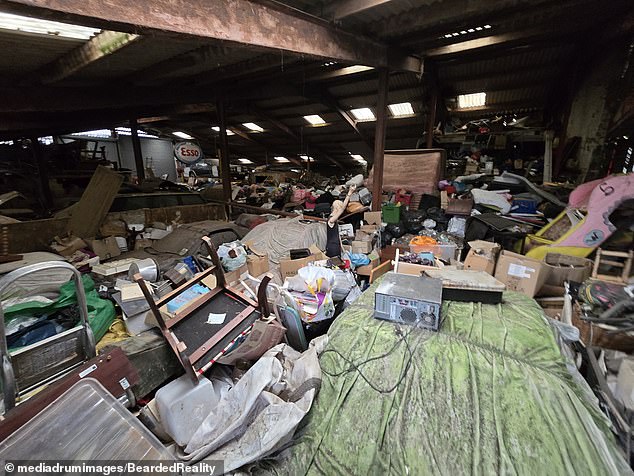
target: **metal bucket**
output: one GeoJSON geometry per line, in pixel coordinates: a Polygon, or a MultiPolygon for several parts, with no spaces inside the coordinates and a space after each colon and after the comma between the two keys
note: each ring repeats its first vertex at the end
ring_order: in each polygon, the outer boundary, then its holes
{"type": "Polygon", "coordinates": [[[128,276],[131,281],[136,273],[140,273],[144,280],[151,282],[155,282],[159,276],[159,269],[158,265],[154,259],[150,258],[146,258],[138,261],[132,264],[129,269],[128,276]]]}

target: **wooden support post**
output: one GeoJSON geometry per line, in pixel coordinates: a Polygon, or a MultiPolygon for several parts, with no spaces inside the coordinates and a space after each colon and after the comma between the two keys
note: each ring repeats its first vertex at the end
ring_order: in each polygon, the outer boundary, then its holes
{"type": "Polygon", "coordinates": [[[145,169],[144,165],[140,140],[138,134],[138,124],[136,118],[134,118],[129,121],[131,132],[131,138],[134,156],[137,175],[139,183],[143,182],[145,179],[145,169]]]}
{"type": "Polygon", "coordinates": [[[223,100],[217,100],[217,115],[219,123],[220,155],[221,155],[220,159],[221,175],[223,187],[223,199],[225,206],[227,217],[230,220],[231,212],[230,204],[231,200],[231,187],[230,164],[228,149],[228,143],[226,131],[226,118],[223,100]]]}
{"type": "Polygon", "coordinates": [[[429,149],[433,148],[433,135],[435,127],[438,96],[436,91],[434,91],[431,96],[430,101],[428,117],[426,144],[427,148],[429,149]]]}
{"type": "Polygon", "coordinates": [[[544,135],[545,149],[544,154],[543,177],[543,183],[552,182],[553,160],[553,147],[554,131],[550,130],[545,130],[544,135]]]}
{"type": "Polygon", "coordinates": [[[387,68],[381,68],[379,72],[378,96],[377,105],[377,118],[375,128],[375,134],[373,164],[373,188],[372,211],[381,211],[383,180],[384,156],[387,113],[387,100],[389,85],[389,72],[387,68]]]}
{"type": "Polygon", "coordinates": [[[31,137],[31,144],[32,150],[37,167],[43,201],[45,202],[46,211],[53,209],[53,201],[50,187],[48,169],[43,157],[41,145],[37,137],[31,137]]]}

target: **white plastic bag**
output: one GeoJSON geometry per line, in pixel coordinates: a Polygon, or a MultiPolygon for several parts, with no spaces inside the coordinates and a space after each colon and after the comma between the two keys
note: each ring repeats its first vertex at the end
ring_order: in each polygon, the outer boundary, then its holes
{"type": "Polygon", "coordinates": [[[299,423],[309,411],[321,383],[321,372],[318,359],[327,342],[327,335],[311,341],[309,349],[301,354],[285,344],[279,344],[262,356],[221,400],[212,412],[203,419],[191,422],[198,427],[184,450],[177,449],[178,457],[182,460],[193,462],[204,460],[223,460],[225,472],[229,472],[269,455],[290,441],[299,423]]]}
{"type": "Polygon", "coordinates": [[[247,258],[246,252],[240,241],[235,241],[233,242],[223,244],[218,247],[218,256],[225,271],[228,272],[235,270],[246,264],[247,258]]]}

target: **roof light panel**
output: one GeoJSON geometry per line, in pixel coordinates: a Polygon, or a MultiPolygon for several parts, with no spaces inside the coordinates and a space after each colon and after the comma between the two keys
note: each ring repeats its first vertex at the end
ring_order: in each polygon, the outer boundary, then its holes
{"type": "Polygon", "coordinates": [[[303,116],[306,121],[310,124],[314,126],[326,124],[326,121],[320,116],[316,114],[312,114],[314,115],[309,115],[303,116]]]}
{"type": "Polygon", "coordinates": [[[458,105],[460,109],[479,107],[486,105],[486,92],[480,92],[476,93],[461,95],[458,96],[458,105]]]}
{"type": "Polygon", "coordinates": [[[241,124],[246,128],[253,132],[262,132],[265,130],[257,124],[250,122],[246,123],[241,124]]]}
{"type": "Polygon", "coordinates": [[[305,161],[312,162],[314,161],[314,158],[310,156],[306,155],[300,155],[299,157],[303,160],[305,161]]]}
{"type": "Polygon", "coordinates": [[[239,158],[238,161],[243,164],[252,164],[254,163],[250,160],[245,158],[239,158]]]}
{"type": "Polygon", "coordinates": [[[7,13],[0,13],[0,29],[4,29],[45,35],[84,40],[88,40],[97,34],[102,30],[83,26],[33,18],[7,13]]]}
{"type": "Polygon", "coordinates": [[[405,103],[389,104],[388,108],[393,117],[400,117],[411,116],[415,114],[412,106],[410,102],[403,102],[405,103]]]}
{"type": "Polygon", "coordinates": [[[280,163],[288,163],[291,161],[285,157],[279,156],[275,157],[274,156],[274,161],[275,160],[280,163]]]}
{"type": "MultiPolygon", "coordinates": [[[[231,130],[227,128],[226,131],[226,135],[228,136],[235,135],[235,133],[231,130]]],[[[220,131],[220,130],[219,126],[213,126],[210,128],[214,131],[219,133],[220,131]]]]}
{"type": "Polygon", "coordinates": [[[372,110],[367,107],[363,108],[359,108],[350,110],[350,112],[354,117],[357,121],[370,121],[377,120],[372,110]]]}
{"type": "Polygon", "coordinates": [[[189,140],[194,139],[194,137],[184,132],[180,131],[175,131],[171,134],[179,138],[186,139],[184,140],[189,140]]]}

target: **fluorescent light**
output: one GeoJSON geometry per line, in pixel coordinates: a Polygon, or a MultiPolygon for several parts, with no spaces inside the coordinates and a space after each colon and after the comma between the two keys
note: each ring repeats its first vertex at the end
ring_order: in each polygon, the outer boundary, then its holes
{"type": "Polygon", "coordinates": [[[459,36],[459,33],[455,32],[451,34],[453,35],[451,36],[455,36],[453,37],[458,36],[459,36]]]}
{"type": "Polygon", "coordinates": [[[305,161],[313,162],[314,160],[314,158],[310,156],[306,155],[300,155],[300,158],[305,161]]]}
{"type": "Polygon", "coordinates": [[[298,173],[302,172],[298,169],[291,169],[292,172],[298,173]]]}
{"type": "Polygon", "coordinates": [[[195,138],[185,132],[179,131],[176,131],[172,132],[172,136],[173,135],[180,138],[188,140],[194,139],[195,138]]]}
{"type": "Polygon", "coordinates": [[[482,29],[484,28],[479,26],[474,29],[477,31],[479,31],[484,30],[482,29]]]}
{"type": "Polygon", "coordinates": [[[243,164],[253,164],[253,162],[248,159],[244,158],[239,158],[238,161],[243,164]]]}
{"type": "Polygon", "coordinates": [[[96,138],[111,138],[112,136],[112,131],[109,129],[99,129],[101,130],[96,130],[80,132],[73,133],[70,135],[75,136],[84,136],[96,138]]]}
{"type": "Polygon", "coordinates": [[[248,129],[254,132],[263,132],[264,130],[263,128],[256,124],[251,122],[247,123],[243,123],[242,125],[248,129]]]}
{"type": "Polygon", "coordinates": [[[349,112],[359,121],[371,121],[376,119],[376,118],[373,112],[370,108],[365,107],[361,108],[353,109],[349,112]]]}
{"type": "Polygon", "coordinates": [[[467,34],[467,31],[465,30],[463,30],[459,32],[462,36],[463,35],[467,34]]]}
{"type": "Polygon", "coordinates": [[[326,123],[324,119],[320,116],[315,114],[313,115],[309,115],[303,116],[306,121],[312,125],[322,125],[326,123]]]}
{"type": "MultiPolygon", "coordinates": [[[[131,129],[128,127],[118,127],[114,130],[120,135],[131,136],[131,129]]],[[[148,133],[142,130],[138,129],[137,131],[139,137],[154,138],[158,138],[158,136],[153,134],[148,133]]]]}
{"type": "Polygon", "coordinates": [[[472,28],[468,28],[470,29],[467,29],[467,32],[472,33],[476,31],[472,28]]]}
{"type": "Polygon", "coordinates": [[[0,29],[4,29],[46,35],[84,40],[88,40],[102,30],[83,26],[33,18],[6,13],[0,13],[0,29]]]}
{"type": "Polygon", "coordinates": [[[388,107],[393,117],[397,117],[408,116],[414,115],[414,111],[410,102],[403,102],[405,103],[389,104],[388,107]]]}
{"type": "Polygon", "coordinates": [[[491,25],[487,25],[489,24],[485,25],[484,24],[484,29],[488,29],[492,28],[491,25]]]}
{"type": "Polygon", "coordinates": [[[364,157],[358,154],[350,154],[350,155],[355,161],[365,165],[367,162],[364,158],[364,157]]]}
{"type": "Polygon", "coordinates": [[[477,107],[484,106],[486,102],[486,92],[481,92],[479,93],[467,94],[458,96],[458,104],[460,109],[467,108],[472,108],[477,107]]]}
{"type": "MultiPolygon", "coordinates": [[[[226,135],[228,136],[235,135],[235,133],[229,129],[226,129],[226,135]]],[[[220,131],[220,130],[219,126],[213,126],[210,128],[214,131],[219,133],[220,131]]]]}
{"type": "Polygon", "coordinates": [[[289,163],[290,161],[290,160],[286,158],[281,156],[276,156],[278,157],[274,157],[274,160],[281,163],[289,163]]]}

